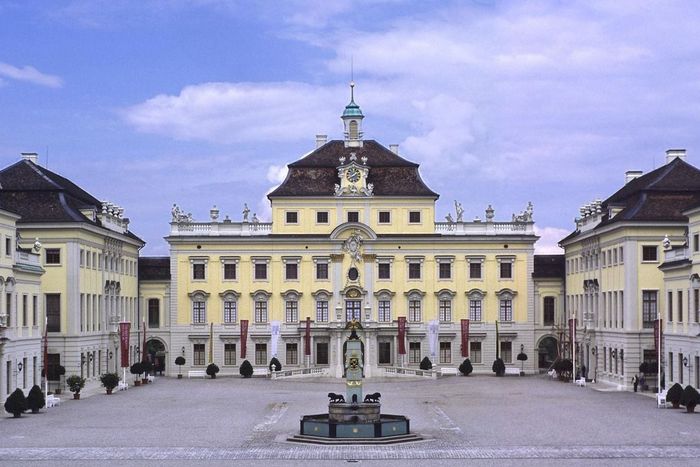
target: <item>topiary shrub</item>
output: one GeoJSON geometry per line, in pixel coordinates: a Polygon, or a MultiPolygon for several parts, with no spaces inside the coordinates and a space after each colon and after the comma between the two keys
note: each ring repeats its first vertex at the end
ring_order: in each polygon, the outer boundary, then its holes
{"type": "Polygon", "coordinates": [[[467,376],[473,372],[473,367],[471,362],[469,358],[466,358],[460,365],[458,369],[462,375],[467,376]]]}
{"type": "Polygon", "coordinates": [[[106,394],[112,394],[113,389],[119,384],[119,378],[118,374],[114,373],[106,373],[100,376],[100,380],[102,384],[106,389],[106,394]]]}
{"type": "Polygon", "coordinates": [[[214,363],[210,363],[207,367],[206,370],[206,374],[210,376],[212,379],[216,379],[216,374],[220,371],[218,366],[214,363]]]}
{"type": "Polygon", "coordinates": [[[270,362],[269,365],[270,372],[275,371],[277,372],[282,370],[282,366],[279,360],[275,357],[273,357],[270,362]]]}
{"type": "Polygon", "coordinates": [[[502,359],[498,358],[493,362],[492,366],[492,370],[496,375],[497,376],[503,376],[505,373],[505,365],[502,359]]]}
{"type": "Polygon", "coordinates": [[[175,360],[175,364],[178,365],[179,368],[178,373],[178,379],[181,379],[182,377],[181,370],[181,366],[185,364],[186,362],[185,358],[181,356],[178,356],[175,360]]]}
{"type": "Polygon", "coordinates": [[[34,414],[38,413],[41,408],[45,407],[45,396],[42,390],[38,385],[34,385],[31,389],[26,399],[27,407],[34,414]]]}
{"type": "Polygon", "coordinates": [[[694,388],[690,385],[687,385],[683,391],[680,400],[680,405],[685,406],[688,413],[693,413],[696,405],[700,402],[700,393],[694,388]]]}
{"type": "Polygon", "coordinates": [[[650,371],[650,366],[648,362],[642,362],[639,366],[639,372],[642,374],[648,374],[652,371],[650,371]]]}
{"type": "Polygon", "coordinates": [[[248,360],[244,360],[240,366],[239,369],[239,373],[245,378],[250,378],[253,374],[253,367],[249,361],[248,360]]]}
{"type": "Polygon", "coordinates": [[[80,390],[84,387],[86,380],[78,375],[71,375],[66,379],[66,383],[68,386],[70,391],[74,393],[74,399],[80,399],[80,390]]]}
{"type": "Polygon", "coordinates": [[[683,387],[679,383],[675,383],[674,385],[670,387],[668,391],[666,396],[666,400],[672,404],[673,408],[679,408],[680,401],[683,393],[683,387]]]}
{"type": "Polygon", "coordinates": [[[524,352],[520,352],[516,357],[518,361],[521,361],[521,373],[520,371],[521,376],[524,375],[524,362],[527,361],[528,357],[524,352]]]}
{"type": "Polygon", "coordinates": [[[144,371],[142,363],[138,362],[137,362],[130,366],[130,373],[135,376],[134,383],[135,386],[140,386],[141,382],[140,380],[140,376],[143,372],[144,371]]]}
{"type": "Polygon", "coordinates": [[[27,410],[27,402],[24,394],[21,389],[17,388],[6,400],[4,406],[6,412],[13,414],[14,418],[19,418],[23,412],[27,410]]]}
{"type": "Polygon", "coordinates": [[[148,375],[153,372],[154,366],[150,361],[145,361],[141,363],[144,375],[142,382],[145,384],[149,383],[148,382],[148,375]]]}
{"type": "Polygon", "coordinates": [[[422,360],[419,365],[419,368],[426,371],[431,370],[433,365],[431,361],[427,356],[422,359],[422,360]]]}

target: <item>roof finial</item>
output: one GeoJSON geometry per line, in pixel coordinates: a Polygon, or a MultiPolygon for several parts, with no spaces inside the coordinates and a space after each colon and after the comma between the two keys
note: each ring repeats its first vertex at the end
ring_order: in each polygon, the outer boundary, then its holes
{"type": "Polygon", "coordinates": [[[354,78],[354,58],[351,54],[351,79],[350,83],[351,93],[351,102],[354,102],[354,85],[355,87],[354,78]]]}

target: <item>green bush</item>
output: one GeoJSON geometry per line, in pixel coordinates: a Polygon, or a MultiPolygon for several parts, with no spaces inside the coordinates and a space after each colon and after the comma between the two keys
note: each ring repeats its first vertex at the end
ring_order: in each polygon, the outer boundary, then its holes
{"type": "Polygon", "coordinates": [[[273,357],[270,362],[269,367],[270,371],[281,371],[282,367],[282,366],[279,360],[275,357],[273,357]]]}
{"type": "Polygon", "coordinates": [[[206,370],[206,374],[210,376],[212,379],[216,379],[216,374],[220,371],[219,367],[214,363],[210,363],[207,367],[206,370]]]}
{"type": "Polygon", "coordinates": [[[473,366],[469,358],[466,358],[460,365],[458,369],[464,376],[467,376],[473,372],[473,366]]]}
{"type": "Polygon", "coordinates": [[[419,368],[426,371],[431,370],[433,365],[431,361],[427,356],[422,359],[422,360],[419,365],[419,368]]]}
{"type": "Polygon", "coordinates": [[[251,364],[248,360],[244,360],[240,366],[239,369],[239,373],[245,378],[250,378],[253,374],[253,368],[251,364]]]}
{"type": "Polygon", "coordinates": [[[517,358],[518,361],[526,361],[528,360],[528,356],[524,353],[522,352],[518,354],[516,358],[517,358]]]}
{"type": "Polygon", "coordinates": [[[77,375],[71,375],[66,379],[66,383],[68,386],[70,391],[74,393],[79,393],[84,386],[86,381],[85,379],[77,375]]]}
{"type": "Polygon", "coordinates": [[[688,413],[693,413],[696,405],[700,402],[700,395],[697,390],[690,385],[687,385],[683,391],[680,400],[680,405],[685,406],[688,413]]]}
{"type": "Polygon", "coordinates": [[[34,385],[31,389],[26,399],[28,409],[32,411],[32,413],[38,413],[41,408],[45,407],[45,396],[42,390],[38,385],[34,385]]]}
{"type": "Polygon", "coordinates": [[[639,367],[639,372],[642,374],[647,374],[651,373],[650,368],[650,364],[649,366],[648,362],[642,362],[639,367]]]}
{"type": "Polygon", "coordinates": [[[500,357],[493,361],[492,370],[496,375],[497,376],[503,376],[505,373],[505,365],[502,359],[500,357]]]}
{"type": "Polygon", "coordinates": [[[153,372],[154,366],[150,361],[145,361],[141,363],[143,371],[145,373],[145,377],[146,376],[153,372]]]}
{"type": "Polygon", "coordinates": [[[119,377],[117,373],[106,373],[100,376],[100,380],[103,386],[109,391],[113,390],[119,383],[119,377]]]}
{"type": "Polygon", "coordinates": [[[179,366],[186,364],[186,361],[184,357],[180,356],[178,356],[175,360],[175,364],[179,366]]]}
{"type": "Polygon", "coordinates": [[[679,383],[675,383],[674,385],[670,387],[667,393],[666,400],[672,404],[674,408],[678,408],[683,392],[683,387],[679,383]]]}
{"type": "Polygon", "coordinates": [[[6,400],[4,405],[5,411],[12,414],[15,418],[19,418],[23,412],[27,410],[27,402],[24,394],[21,389],[17,388],[6,400]]]}
{"type": "Polygon", "coordinates": [[[138,362],[137,362],[130,366],[130,373],[137,376],[143,374],[144,370],[142,363],[138,362]]]}

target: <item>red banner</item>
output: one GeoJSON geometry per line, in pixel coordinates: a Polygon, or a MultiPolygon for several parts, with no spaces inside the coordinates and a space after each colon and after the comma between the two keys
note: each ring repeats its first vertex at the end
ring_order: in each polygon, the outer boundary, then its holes
{"type": "Polygon", "coordinates": [[[306,317],[306,327],[304,339],[305,345],[305,355],[310,357],[311,353],[311,322],[310,317],[306,317]]]}
{"type": "Polygon", "coordinates": [[[131,322],[119,322],[119,331],[121,351],[121,368],[129,368],[129,344],[130,328],[131,322]]]}
{"type": "Polygon", "coordinates": [[[146,344],[146,324],[144,319],[143,324],[143,344],[141,354],[141,361],[144,362],[148,362],[150,357],[148,354],[146,344]]]}
{"type": "Polygon", "coordinates": [[[401,356],[406,354],[405,344],[406,324],[406,317],[398,317],[398,352],[401,356]]]}
{"type": "Polygon", "coordinates": [[[245,359],[246,357],[246,348],[248,329],[248,320],[240,320],[240,347],[241,349],[240,358],[245,359]]]}
{"type": "Polygon", "coordinates": [[[462,353],[462,357],[467,358],[469,357],[469,319],[461,319],[461,339],[462,353]]]}
{"type": "Polygon", "coordinates": [[[658,319],[654,321],[654,338],[655,350],[658,354],[659,349],[659,345],[661,334],[661,321],[662,320],[658,319]]]}
{"type": "Polygon", "coordinates": [[[44,376],[47,382],[48,380],[48,326],[48,322],[46,317],[45,321],[44,344],[43,353],[44,372],[44,376]]]}

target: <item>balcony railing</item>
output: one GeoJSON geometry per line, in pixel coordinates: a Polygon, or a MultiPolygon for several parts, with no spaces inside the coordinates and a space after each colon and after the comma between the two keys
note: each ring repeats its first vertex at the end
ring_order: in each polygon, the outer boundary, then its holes
{"type": "Polygon", "coordinates": [[[179,223],[175,222],[171,223],[171,235],[176,236],[263,236],[270,235],[272,231],[272,223],[256,222],[257,223],[247,222],[225,222],[189,222],[179,223]]]}
{"type": "Polygon", "coordinates": [[[505,235],[534,235],[534,223],[530,222],[435,222],[435,232],[444,235],[505,235]]]}

